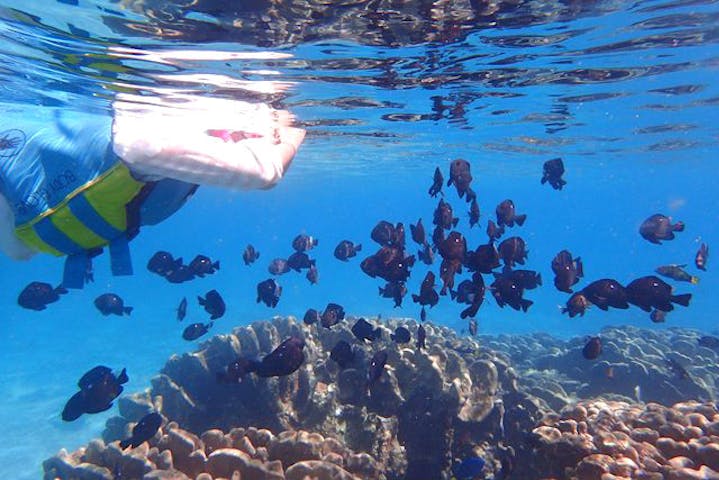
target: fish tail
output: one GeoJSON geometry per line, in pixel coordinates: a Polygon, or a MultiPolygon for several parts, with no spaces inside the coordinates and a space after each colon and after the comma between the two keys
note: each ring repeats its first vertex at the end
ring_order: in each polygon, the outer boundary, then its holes
{"type": "Polygon", "coordinates": [[[312,242],[313,246],[317,246],[319,242],[317,238],[313,238],[312,242]]]}
{"type": "Polygon", "coordinates": [[[54,292],[59,295],[62,294],[67,294],[68,292],[68,290],[61,284],[54,289],[54,292]]]}
{"type": "Polygon", "coordinates": [[[692,276],[691,275],[690,282],[695,285],[699,283],[700,279],[698,278],[700,277],[692,276]]]}
{"type": "Polygon", "coordinates": [[[527,300],[522,300],[521,303],[521,308],[525,313],[533,303],[533,301],[527,300]]]}
{"type": "Polygon", "coordinates": [[[125,314],[130,315],[133,310],[133,307],[129,306],[126,307],[125,306],[123,310],[125,314]]]}
{"type": "Polygon", "coordinates": [[[539,272],[536,277],[537,284],[540,286],[542,285],[542,280],[541,275],[539,272]]]}
{"type": "Polygon", "coordinates": [[[201,306],[205,306],[206,302],[206,301],[203,297],[199,296],[197,298],[200,305],[201,306]]]}
{"type": "Polygon", "coordinates": [[[117,379],[117,382],[121,384],[123,384],[129,381],[129,378],[126,371],[126,368],[123,368],[120,374],[117,379]]]}
{"type": "Polygon", "coordinates": [[[671,301],[678,304],[686,307],[688,306],[692,296],[692,294],[682,294],[680,295],[672,295],[670,298],[671,301]]]}
{"type": "Polygon", "coordinates": [[[219,270],[220,268],[220,262],[219,260],[215,262],[214,261],[213,267],[214,269],[219,270]]]}
{"type": "Polygon", "coordinates": [[[362,250],[362,245],[360,244],[356,244],[354,248],[355,252],[358,252],[362,250]]]}
{"type": "Polygon", "coordinates": [[[684,230],[685,228],[685,224],[681,221],[677,221],[672,227],[673,230],[679,232],[685,231],[684,230]]]}
{"type": "Polygon", "coordinates": [[[522,226],[526,220],[527,216],[526,214],[521,214],[523,215],[516,215],[514,219],[519,226],[522,226]]]}

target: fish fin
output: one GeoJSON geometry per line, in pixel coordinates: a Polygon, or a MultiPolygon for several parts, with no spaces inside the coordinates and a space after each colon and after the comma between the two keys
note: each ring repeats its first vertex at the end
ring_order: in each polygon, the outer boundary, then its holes
{"type": "Polygon", "coordinates": [[[173,263],[174,263],[177,268],[181,267],[182,266],[184,262],[182,257],[178,257],[180,258],[175,259],[173,263]]]}
{"type": "Polygon", "coordinates": [[[453,218],[452,223],[453,227],[456,227],[458,223],[459,219],[460,218],[457,217],[453,218]]]}
{"type": "Polygon", "coordinates": [[[524,299],[522,299],[520,303],[521,308],[525,313],[533,303],[533,301],[524,299]]]}
{"type": "Polygon", "coordinates": [[[583,268],[583,264],[580,256],[575,259],[577,275],[579,277],[583,277],[584,275],[583,268]]]}
{"type": "Polygon", "coordinates": [[[385,289],[381,288],[383,287],[378,287],[380,297],[381,296],[383,296],[385,292],[385,289]]]}
{"type": "Polygon", "coordinates": [[[129,306],[125,307],[123,308],[124,313],[128,315],[128,316],[132,314],[131,313],[133,309],[133,307],[129,306]]]}
{"type": "Polygon", "coordinates": [[[313,238],[312,242],[313,246],[317,246],[319,242],[318,239],[313,237],[313,238]]]}
{"type": "Polygon", "coordinates": [[[516,215],[514,219],[519,226],[522,226],[526,220],[527,216],[526,214],[521,214],[523,215],[516,215]]]}
{"type": "Polygon", "coordinates": [[[118,376],[117,379],[118,383],[123,384],[128,382],[129,380],[129,378],[126,371],[126,368],[123,368],[121,372],[118,376]]]}
{"type": "Polygon", "coordinates": [[[219,270],[220,268],[220,262],[219,260],[215,262],[214,261],[213,265],[212,265],[215,270],[219,270]]]}
{"type": "Polygon", "coordinates": [[[698,278],[700,277],[692,276],[690,282],[695,285],[699,283],[700,279],[698,278]]]}
{"type": "Polygon", "coordinates": [[[450,177],[447,182],[446,184],[448,187],[452,185],[453,179],[450,177]]]}
{"type": "Polygon", "coordinates": [[[130,446],[132,442],[132,437],[124,440],[120,440],[119,445],[120,449],[124,450],[130,446]]]}
{"type": "Polygon", "coordinates": [[[458,292],[454,291],[455,290],[450,289],[450,296],[452,300],[456,299],[458,292]]]}
{"type": "Polygon", "coordinates": [[[672,295],[670,298],[671,301],[678,304],[686,307],[688,306],[692,296],[692,294],[682,294],[680,295],[672,295]]]}
{"type": "Polygon", "coordinates": [[[203,297],[199,296],[197,298],[200,305],[200,306],[204,306],[206,305],[206,301],[203,297]]]}
{"type": "Polygon", "coordinates": [[[411,294],[413,302],[418,303],[419,301],[419,296],[415,294],[411,294]]]}
{"type": "Polygon", "coordinates": [[[547,181],[547,177],[546,175],[542,177],[540,182],[543,186],[547,181]]]}
{"type": "Polygon", "coordinates": [[[260,252],[256,252],[255,255],[255,260],[259,259],[260,257],[260,252]]]}
{"type": "Polygon", "coordinates": [[[54,289],[54,292],[59,295],[68,293],[68,290],[61,284],[54,289]]]}

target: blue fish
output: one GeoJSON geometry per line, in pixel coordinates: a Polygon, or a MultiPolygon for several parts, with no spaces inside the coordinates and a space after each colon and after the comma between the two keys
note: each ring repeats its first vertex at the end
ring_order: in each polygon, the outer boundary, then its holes
{"type": "Polygon", "coordinates": [[[485,461],[479,457],[469,457],[459,462],[455,462],[452,468],[452,472],[457,480],[470,480],[480,475],[485,465],[485,461]]]}

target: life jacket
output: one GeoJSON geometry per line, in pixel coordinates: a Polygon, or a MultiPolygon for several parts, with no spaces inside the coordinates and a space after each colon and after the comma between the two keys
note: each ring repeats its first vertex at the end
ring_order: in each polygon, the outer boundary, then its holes
{"type": "Polygon", "coordinates": [[[67,114],[51,109],[20,128],[13,128],[0,132],[0,191],[8,200],[15,215],[15,234],[32,249],[59,256],[67,255],[62,284],[69,288],[82,288],[91,265],[91,258],[100,253],[105,246],[109,247],[112,273],[116,275],[131,275],[132,269],[128,241],[137,234],[141,225],[154,224],[166,218],[180,208],[196,189],[196,185],[169,179],[147,182],[135,178],[127,167],[113,152],[111,138],[112,117],[74,112],[67,114]]]}

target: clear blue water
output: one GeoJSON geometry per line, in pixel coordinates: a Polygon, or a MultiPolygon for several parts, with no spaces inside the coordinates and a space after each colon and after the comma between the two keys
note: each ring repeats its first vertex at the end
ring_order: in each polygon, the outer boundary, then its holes
{"type": "MultiPolygon", "coordinates": [[[[437,201],[427,195],[435,165],[446,171],[450,160],[460,157],[470,160],[482,213],[480,228],[468,229],[466,206],[452,189],[444,188],[471,246],[485,241],[484,231],[497,203],[510,197],[529,220],[517,231],[530,247],[527,267],[540,271],[546,286],[525,295],[535,302],[527,314],[499,308],[489,296],[477,315],[482,334],[544,331],[564,337],[595,332],[607,325],[634,325],[648,328],[687,327],[710,331],[716,329],[719,281],[712,257],[699,285],[677,284],[678,291],[694,293],[690,308],[677,308],[663,325],[654,325],[640,309],[604,312],[594,309],[582,318],[569,319],[558,311],[567,296],[551,287],[550,259],[564,247],[584,259],[586,280],[611,277],[625,283],[666,263],[692,263],[700,240],[717,245],[719,213],[717,186],[719,7],[716,2],[666,2],[530,3],[446,28],[416,29],[407,38],[376,35],[370,30],[313,30],[285,37],[227,27],[238,14],[156,9],[154,14],[127,7],[135,2],[19,2],[0,1],[0,100],[6,109],[41,105],[105,112],[115,83],[151,88],[159,83],[152,73],[167,72],[169,84],[211,95],[228,95],[209,84],[185,85],[172,78],[184,73],[210,73],[248,80],[268,79],[259,69],[277,70],[273,79],[295,82],[282,101],[308,130],[308,137],[285,180],[269,192],[236,192],[203,187],[185,208],[161,225],[145,229],[132,245],[137,275],[113,279],[105,256],[96,260],[95,282],[41,312],[25,311],[15,304],[18,292],[32,280],[59,282],[63,262],[43,255],[23,264],[0,258],[0,399],[0,478],[39,478],[42,460],[63,448],[74,449],[98,435],[114,410],[67,424],[58,417],[80,374],[97,364],[128,368],[127,392],[142,391],[171,354],[193,350],[198,342],[184,342],[174,311],[181,297],[188,296],[192,321],[205,320],[193,297],[216,287],[225,297],[229,311],[214,327],[215,334],[273,315],[301,315],[334,300],[354,315],[418,316],[419,310],[407,296],[401,309],[376,294],[379,281],[363,275],[358,262],[374,250],[368,232],[381,219],[414,223],[420,216],[428,227],[437,201]],[[288,254],[292,238],[303,231],[321,239],[315,253],[320,274],[319,284],[312,287],[302,275],[288,274],[280,278],[284,293],[276,310],[255,302],[255,283],[268,277],[267,261],[288,254]],[[108,47],[119,45],[141,48],[211,50],[242,52],[269,49],[293,55],[292,59],[269,62],[184,62],[179,68],[101,57],[108,47]],[[190,259],[200,252],[222,261],[217,275],[174,286],[144,270],[145,261],[159,248],[190,259]],[[686,222],[687,230],[660,247],[647,243],[637,233],[640,222],[657,211],[686,222]],[[116,291],[135,309],[131,317],[101,317],[91,301],[105,291],[116,291]],[[543,161],[563,157],[568,185],[561,193],[539,183],[543,161]],[[332,257],[335,244],[349,238],[366,246],[361,255],[345,265],[332,257]],[[261,250],[261,261],[247,268],[240,255],[248,242],[261,250]],[[94,60],[125,67],[119,76],[94,60]]],[[[444,299],[429,314],[429,320],[462,330],[461,306],[444,299]]],[[[417,263],[407,288],[416,293],[427,268],[417,263]]]]}

